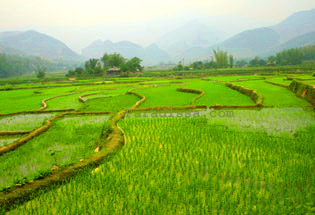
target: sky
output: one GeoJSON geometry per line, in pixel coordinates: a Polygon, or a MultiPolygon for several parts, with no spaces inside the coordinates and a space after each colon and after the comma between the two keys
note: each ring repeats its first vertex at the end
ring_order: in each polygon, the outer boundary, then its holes
{"type": "Polygon", "coordinates": [[[130,40],[145,45],[152,43],[165,33],[173,28],[200,17],[211,19],[214,24],[217,17],[222,21],[225,17],[229,20],[237,19],[245,23],[229,34],[256,26],[271,25],[276,24],[295,12],[303,10],[309,10],[315,8],[315,0],[26,0],[1,0],[0,15],[0,30],[26,30],[33,29],[42,31],[56,37],[65,42],[72,48],[79,52],[84,47],[96,39],[110,39],[114,41],[123,40],[130,40]],[[80,35],[74,39],[75,34],[80,35]]]}

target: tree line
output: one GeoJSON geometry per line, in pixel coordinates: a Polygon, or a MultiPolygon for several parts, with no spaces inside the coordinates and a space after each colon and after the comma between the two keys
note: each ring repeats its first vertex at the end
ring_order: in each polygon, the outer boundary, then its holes
{"type": "Polygon", "coordinates": [[[74,63],[51,60],[47,60],[39,57],[33,56],[26,56],[14,55],[0,54],[0,78],[7,78],[22,75],[27,73],[31,73],[33,72],[37,74],[40,73],[39,77],[44,77],[43,72],[48,71],[53,71],[67,69],[73,66],[73,64],[74,63]]]}
{"type": "Polygon", "coordinates": [[[315,57],[315,46],[305,46],[303,47],[290,49],[279,52],[275,55],[274,56],[270,56],[266,59],[261,59],[263,58],[256,57],[250,61],[249,62],[249,66],[252,67],[271,65],[282,65],[280,66],[289,65],[299,65],[305,63],[314,63],[315,57]]]}
{"type": "Polygon", "coordinates": [[[285,50],[279,52],[275,55],[265,58],[261,58],[257,56],[252,59],[248,60],[242,59],[235,61],[234,57],[226,51],[220,50],[213,50],[214,59],[206,61],[196,61],[191,64],[187,66],[183,66],[181,60],[175,68],[174,66],[174,71],[189,70],[193,69],[194,70],[208,69],[215,68],[213,69],[222,68],[228,68],[249,66],[250,67],[254,67],[273,66],[278,65],[282,66],[287,65],[299,65],[304,63],[315,64],[315,46],[306,46],[303,47],[285,50]]]}
{"type": "Polygon", "coordinates": [[[90,59],[84,63],[84,68],[80,67],[78,67],[74,70],[69,70],[67,75],[65,76],[70,77],[74,76],[95,75],[103,75],[107,70],[111,68],[116,67],[120,68],[120,69],[122,73],[131,72],[141,71],[144,69],[141,65],[142,60],[136,57],[129,59],[127,59],[123,57],[119,54],[118,53],[110,54],[105,53],[100,59],[94,58],[90,59]]]}

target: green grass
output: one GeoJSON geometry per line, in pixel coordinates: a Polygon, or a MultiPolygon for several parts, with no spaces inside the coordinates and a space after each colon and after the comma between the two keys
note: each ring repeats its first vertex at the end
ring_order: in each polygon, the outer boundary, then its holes
{"type": "Polygon", "coordinates": [[[120,110],[130,108],[140,99],[133,95],[121,95],[119,96],[107,97],[91,99],[87,100],[87,101],[84,105],[84,107],[80,109],[80,111],[85,112],[103,112],[108,111],[113,112],[117,112],[120,110]]]}
{"type": "Polygon", "coordinates": [[[249,97],[238,92],[227,87],[222,83],[212,83],[214,82],[196,80],[191,83],[184,86],[186,88],[196,89],[204,91],[206,94],[199,99],[197,100],[197,104],[210,106],[208,105],[253,105],[254,103],[249,97]]]}
{"type": "Polygon", "coordinates": [[[30,131],[39,127],[43,125],[46,120],[57,114],[27,114],[25,115],[19,115],[7,117],[0,118],[0,132],[13,131],[30,131]]]}
{"type": "Polygon", "coordinates": [[[0,156],[0,189],[11,185],[23,183],[25,181],[41,177],[55,165],[62,166],[69,165],[77,162],[81,159],[89,157],[93,154],[97,143],[101,135],[103,127],[106,123],[108,116],[80,116],[78,117],[67,117],[63,119],[60,119],[53,123],[55,125],[46,132],[35,138],[13,151],[0,156]],[[55,156],[50,155],[52,152],[56,152],[55,156]],[[56,158],[57,164],[55,161],[56,158]]]}
{"type": "Polygon", "coordinates": [[[169,119],[126,119],[120,123],[127,136],[127,143],[121,151],[111,160],[95,170],[86,170],[60,187],[49,191],[44,190],[34,199],[12,210],[9,214],[105,214],[170,214],[305,214],[311,211],[315,181],[313,171],[315,151],[314,139],[315,127],[309,128],[308,133],[298,132],[296,138],[277,137],[269,136],[262,132],[245,132],[235,129],[227,129],[221,126],[213,125],[204,118],[189,118],[169,119]]]}
{"type": "Polygon", "coordinates": [[[263,104],[268,106],[281,107],[303,107],[310,106],[310,104],[306,101],[300,98],[299,98],[293,93],[289,90],[279,86],[276,86],[266,83],[262,80],[263,81],[257,80],[259,81],[253,81],[237,82],[237,85],[243,86],[247,88],[255,90],[259,93],[264,97],[264,101],[263,104]]]}
{"type": "Polygon", "coordinates": [[[147,98],[146,102],[141,105],[140,107],[147,107],[166,106],[184,106],[189,105],[193,98],[197,96],[196,94],[186,93],[176,91],[177,87],[183,87],[178,85],[176,86],[171,85],[173,86],[164,86],[152,88],[142,89],[136,90],[136,93],[137,92],[147,97],[147,98]]]}

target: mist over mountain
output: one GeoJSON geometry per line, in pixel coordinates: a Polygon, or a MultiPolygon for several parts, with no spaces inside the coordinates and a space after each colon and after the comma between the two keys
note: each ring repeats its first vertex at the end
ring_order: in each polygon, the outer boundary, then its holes
{"type": "Polygon", "coordinates": [[[262,54],[262,56],[269,56],[286,49],[289,49],[296,48],[304,46],[315,45],[315,31],[313,32],[307,33],[300,36],[298,36],[290,40],[275,47],[262,54]]]}
{"type": "Polygon", "coordinates": [[[24,53],[29,55],[40,56],[53,59],[58,58],[69,60],[82,60],[82,57],[73,51],[69,48],[62,42],[52,37],[42,33],[32,30],[24,32],[15,31],[11,32],[4,32],[0,33],[0,46],[4,47],[3,50],[10,53],[16,50],[21,53],[24,53]]]}
{"type": "Polygon", "coordinates": [[[34,55],[52,59],[57,58],[70,60],[83,61],[87,58],[99,58],[105,53],[119,53],[126,58],[138,57],[142,59],[145,66],[171,62],[176,63],[184,59],[186,64],[190,63],[196,60],[211,59],[213,49],[218,48],[226,50],[237,58],[248,58],[256,56],[265,56],[285,49],[298,47],[310,44],[314,44],[315,21],[315,9],[307,11],[301,11],[293,14],[278,24],[274,25],[266,25],[267,22],[262,22],[255,20],[249,20],[245,17],[235,16],[209,17],[185,16],[181,16],[174,20],[162,19],[138,23],[135,22],[121,25],[110,24],[85,28],[78,28],[74,27],[64,28],[42,28],[43,31],[50,34],[44,34],[33,30],[29,31],[8,31],[0,33],[0,53],[34,55]],[[82,49],[82,56],[78,54],[71,49],[64,43],[53,37],[64,38],[68,44],[86,47],[82,49]],[[104,41],[100,40],[96,38],[106,39],[104,41]],[[59,36],[66,35],[66,37],[59,36]]]}
{"type": "Polygon", "coordinates": [[[212,50],[219,48],[228,51],[238,58],[248,58],[256,56],[266,56],[266,54],[273,54],[284,49],[293,48],[306,45],[313,44],[313,42],[315,27],[315,9],[308,11],[303,11],[295,13],[283,21],[276,25],[268,27],[251,29],[242,32],[224,41],[213,46],[205,47],[202,46],[191,48],[183,52],[174,58],[175,61],[179,59],[186,58],[186,61],[190,62],[204,58],[207,56],[211,56],[212,50]]]}
{"type": "Polygon", "coordinates": [[[271,28],[260,28],[256,29],[245,31],[219,44],[211,48],[220,48],[228,51],[241,58],[244,57],[259,55],[274,47],[279,45],[281,40],[281,35],[275,31],[271,28]]]}
{"type": "Polygon", "coordinates": [[[183,52],[184,51],[194,47],[205,47],[213,45],[219,42],[221,37],[207,26],[197,21],[193,21],[182,26],[173,31],[167,33],[160,38],[156,43],[171,56],[173,57],[183,52]]]}
{"type": "Polygon", "coordinates": [[[4,54],[17,55],[21,56],[22,55],[26,55],[26,54],[18,50],[8,47],[2,46],[0,44],[0,54],[4,54]]]}
{"type": "Polygon", "coordinates": [[[301,11],[293,14],[286,19],[280,23],[276,25],[271,27],[273,29],[281,35],[281,39],[283,43],[294,38],[301,35],[311,32],[315,31],[315,9],[311,9],[313,10],[305,11],[301,11]]]}
{"type": "Polygon", "coordinates": [[[82,50],[82,55],[89,58],[100,58],[106,53],[110,54],[117,53],[121,54],[124,57],[129,59],[135,57],[137,57],[143,60],[142,64],[146,66],[151,65],[159,64],[160,62],[164,62],[168,61],[169,57],[167,53],[161,50],[156,44],[152,44],[145,48],[137,44],[127,41],[122,41],[115,43],[109,40],[104,41],[99,40],[95,41],[86,48],[82,50]]]}

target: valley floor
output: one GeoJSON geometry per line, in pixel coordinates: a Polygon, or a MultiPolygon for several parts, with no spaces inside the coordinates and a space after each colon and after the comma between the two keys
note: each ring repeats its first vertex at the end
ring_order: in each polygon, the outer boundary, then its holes
{"type": "Polygon", "coordinates": [[[312,100],[315,95],[292,90],[292,81],[298,81],[314,89],[313,80],[302,80],[305,75],[296,76],[293,80],[286,80],[286,76],[222,76],[187,79],[155,78],[135,79],[119,78],[100,84],[72,85],[47,88],[33,88],[30,84],[21,89],[0,92],[0,213],[9,214],[260,214],[312,214],[314,210],[314,196],[315,118],[312,100]]]}

